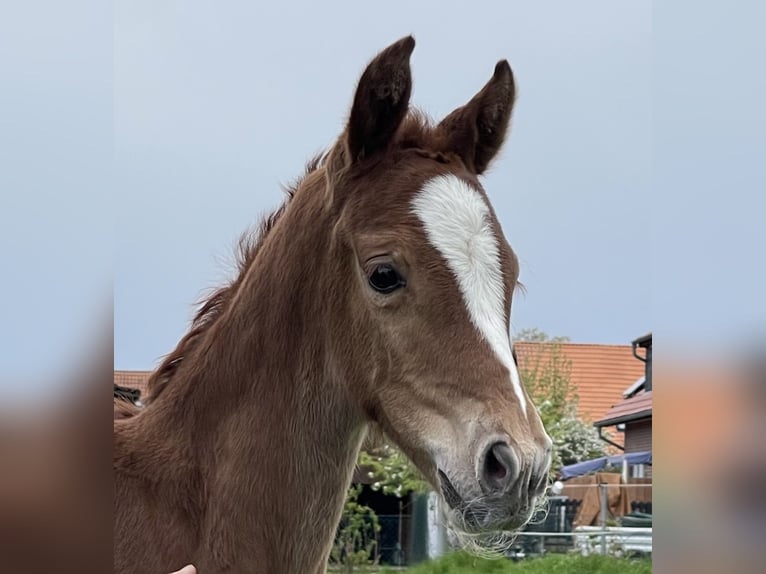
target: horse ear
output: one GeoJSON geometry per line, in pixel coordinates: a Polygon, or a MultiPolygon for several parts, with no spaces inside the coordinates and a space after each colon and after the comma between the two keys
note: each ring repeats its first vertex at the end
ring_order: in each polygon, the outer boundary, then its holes
{"type": "Polygon", "coordinates": [[[346,141],[351,161],[360,160],[386,148],[407,113],[412,86],[412,80],[409,59],[416,43],[412,36],[408,36],[387,47],[372,60],[362,75],[357,87],[346,131],[346,141]]]}
{"type": "Polygon", "coordinates": [[[497,63],[492,78],[466,105],[455,110],[439,124],[438,129],[446,139],[448,151],[454,152],[460,156],[468,168],[479,174],[484,172],[503,144],[508,127],[515,99],[515,85],[512,71],[507,61],[503,60],[497,63]]]}

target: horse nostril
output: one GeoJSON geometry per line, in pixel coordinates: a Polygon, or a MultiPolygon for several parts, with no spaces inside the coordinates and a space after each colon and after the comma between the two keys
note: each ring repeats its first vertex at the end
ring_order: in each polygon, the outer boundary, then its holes
{"type": "Polygon", "coordinates": [[[514,453],[508,444],[503,442],[498,442],[491,445],[485,452],[482,470],[482,481],[485,485],[487,490],[492,493],[502,492],[506,489],[516,476],[518,467],[514,453]]]}
{"type": "Polygon", "coordinates": [[[486,460],[485,460],[487,476],[497,481],[502,481],[507,474],[507,469],[491,450],[487,456],[486,460]]]}

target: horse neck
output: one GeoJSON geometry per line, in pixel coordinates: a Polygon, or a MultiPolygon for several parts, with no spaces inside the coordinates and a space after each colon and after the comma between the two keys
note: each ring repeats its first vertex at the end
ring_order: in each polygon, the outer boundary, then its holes
{"type": "Polygon", "coordinates": [[[337,320],[322,320],[335,311],[311,279],[327,262],[329,232],[305,213],[308,209],[297,196],[268,238],[229,306],[191,356],[185,359],[176,376],[145,414],[155,411],[155,419],[165,436],[174,433],[198,466],[204,484],[209,544],[221,550],[220,565],[241,559],[242,548],[258,548],[259,563],[273,562],[270,571],[310,571],[320,567],[326,558],[366,426],[358,408],[348,399],[332,348],[332,335],[327,331],[337,320]]]}

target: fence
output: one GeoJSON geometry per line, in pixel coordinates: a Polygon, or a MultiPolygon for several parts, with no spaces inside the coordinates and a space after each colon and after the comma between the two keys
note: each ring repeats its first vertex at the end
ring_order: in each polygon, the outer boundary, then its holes
{"type": "Polygon", "coordinates": [[[519,538],[524,554],[542,554],[545,548],[552,551],[565,551],[573,546],[572,538],[567,534],[572,532],[574,520],[581,505],[582,501],[560,497],[553,497],[549,500],[548,509],[539,511],[532,519],[525,529],[524,535],[519,538]],[[542,536],[530,536],[531,533],[537,533],[542,536]]]}
{"type": "Polygon", "coordinates": [[[652,550],[652,527],[594,527],[582,526],[576,528],[571,532],[532,532],[526,531],[519,533],[516,544],[507,552],[508,558],[517,559],[531,556],[574,551],[584,555],[595,554],[606,554],[616,556],[625,556],[633,554],[650,554],[652,550]],[[566,539],[569,543],[561,544],[561,539],[566,539]]]}
{"type": "MultiPolygon", "coordinates": [[[[625,484],[621,482],[594,482],[599,480],[598,474],[589,484],[582,481],[568,485],[562,490],[569,496],[551,496],[547,508],[538,512],[523,531],[517,534],[515,545],[507,552],[509,558],[516,559],[526,556],[575,551],[584,554],[594,553],[620,555],[652,552],[651,501],[652,484],[647,481],[625,484]]],[[[393,566],[406,566],[423,559],[427,556],[415,548],[426,548],[434,520],[439,521],[437,512],[433,517],[424,513],[416,522],[412,514],[382,514],[377,516],[380,529],[376,536],[371,559],[377,563],[393,566]]],[[[433,559],[444,550],[440,550],[435,554],[429,550],[428,555],[433,559]]]]}
{"type": "Polygon", "coordinates": [[[508,555],[513,558],[556,552],[565,552],[574,550],[586,555],[592,553],[623,555],[631,553],[652,553],[651,483],[643,480],[633,484],[617,482],[583,483],[576,484],[569,491],[577,494],[582,498],[551,497],[547,511],[541,511],[532,520],[525,530],[518,535],[517,542],[508,555]],[[591,524],[592,508],[583,508],[585,503],[592,507],[595,501],[598,525],[591,524]],[[631,510],[627,513],[617,514],[627,507],[631,510]],[[650,500],[635,500],[636,497],[650,500]]]}
{"type": "Polygon", "coordinates": [[[378,517],[381,528],[379,533],[378,540],[379,563],[395,566],[402,566],[407,564],[407,546],[406,542],[411,530],[411,517],[408,515],[379,515],[378,517]]]}

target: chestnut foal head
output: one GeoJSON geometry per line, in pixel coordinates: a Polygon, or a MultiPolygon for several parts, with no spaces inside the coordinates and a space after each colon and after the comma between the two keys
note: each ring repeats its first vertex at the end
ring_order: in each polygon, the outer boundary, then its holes
{"type": "Polygon", "coordinates": [[[509,334],[511,302],[518,275],[518,262],[501,229],[479,178],[498,152],[506,136],[515,96],[514,77],[506,60],[498,63],[490,80],[475,97],[434,126],[409,109],[411,82],[409,60],[415,41],[409,36],[387,48],[370,63],[360,80],[345,131],[325,161],[328,204],[335,215],[332,240],[338,263],[330,296],[343,298],[336,324],[343,332],[347,388],[364,410],[414,462],[460,518],[457,526],[470,532],[517,528],[527,521],[546,486],[552,444],[520,380],[509,334]]]}

